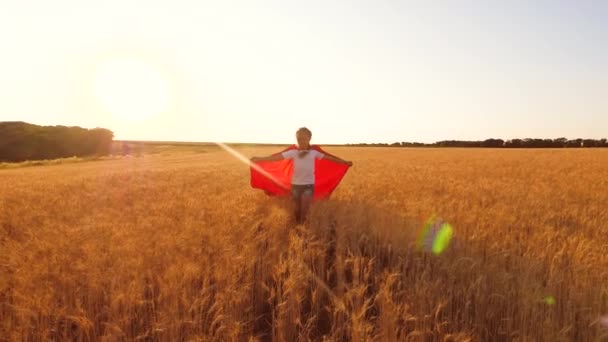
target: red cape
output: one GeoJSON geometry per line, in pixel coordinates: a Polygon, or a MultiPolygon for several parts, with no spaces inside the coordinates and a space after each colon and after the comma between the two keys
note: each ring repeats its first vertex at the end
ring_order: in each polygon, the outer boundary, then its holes
{"type": "MultiPolygon", "coordinates": [[[[277,161],[264,161],[255,163],[256,166],[250,166],[251,180],[251,187],[264,190],[268,195],[277,196],[281,196],[290,194],[293,169],[293,161],[288,159],[277,161]],[[257,170],[256,165],[261,168],[257,170]]],[[[334,162],[324,159],[315,159],[315,180],[314,199],[321,199],[326,198],[332,193],[346,173],[349,167],[347,165],[334,162]]],[[[318,145],[311,145],[311,148],[327,155],[334,156],[322,150],[318,145]]],[[[275,155],[293,149],[297,149],[297,145],[292,145],[287,148],[273,155],[275,155]]]]}

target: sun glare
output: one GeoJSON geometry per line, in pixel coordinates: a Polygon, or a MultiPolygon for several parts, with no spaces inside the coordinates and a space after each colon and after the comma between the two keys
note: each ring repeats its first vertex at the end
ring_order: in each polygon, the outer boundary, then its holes
{"type": "Polygon", "coordinates": [[[97,69],[94,81],[94,89],[95,95],[107,111],[122,121],[129,122],[139,122],[168,110],[170,99],[168,83],[156,67],[142,60],[134,58],[122,58],[108,61],[97,69]]]}

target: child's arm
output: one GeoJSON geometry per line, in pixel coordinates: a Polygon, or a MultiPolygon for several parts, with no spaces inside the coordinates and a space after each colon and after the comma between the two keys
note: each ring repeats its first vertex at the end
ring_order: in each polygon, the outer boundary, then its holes
{"type": "Polygon", "coordinates": [[[282,160],[284,159],[283,155],[279,153],[279,154],[269,156],[265,157],[253,157],[251,158],[251,162],[270,161],[277,161],[282,160]]]}
{"type": "Polygon", "coordinates": [[[345,164],[349,166],[351,166],[354,164],[350,161],[346,161],[340,158],[335,157],[325,154],[322,159],[324,159],[338,163],[345,164]]]}

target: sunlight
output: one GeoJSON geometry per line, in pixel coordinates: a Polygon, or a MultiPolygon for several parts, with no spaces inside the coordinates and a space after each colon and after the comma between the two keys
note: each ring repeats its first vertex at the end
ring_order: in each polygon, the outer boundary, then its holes
{"type": "Polygon", "coordinates": [[[95,95],[107,111],[121,121],[131,123],[137,123],[168,110],[170,99],[168,82],[153,65],[143,60],[135,58],[117,58],[109,61],[99,67],[96,71],[94,82],[94,89],[95,95]]]}
{"type": "Polygon", "coordinates": [[[258,165],[252,162],[246,157],[226,144],[220,142],[216,142],[217,145],[236,158],[243,163],[254,168],[257,171],[278,185],[285,189],[289,189],[288,185],[283,183],[281,180],[277,179],[265,170],[258,165]]]}

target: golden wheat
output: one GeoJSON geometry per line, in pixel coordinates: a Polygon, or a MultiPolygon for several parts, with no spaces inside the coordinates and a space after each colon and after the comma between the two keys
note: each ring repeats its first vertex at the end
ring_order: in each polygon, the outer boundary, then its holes
{"type": "MultiPolygon", "coordinates": [[[[288,201],[269,197],[249,187],[248,168],[222,150],[208,147],[202,152],[148,155],[142,157],[0,170],[0,337],[5,340],[162,340],[279,340],[290,341],[325,340],[481,341],[534,340],[600,340],[608,336],[598,323],[598,317],[608,313],[608,150],[531,150],[328,148],[332,152],[355,163],[330,200],[315,203],[305,226],[294,226],[288,201]],[[433,213],[452,223],[455,233],[451,246],[439,257],[415,250],[417,229],[433,213]],[[549,294],[557,300],[552,306],[542,300],[549,294]]],[[[277,148],[240,148],[245,156],[269,154],[277,148]]]]}

